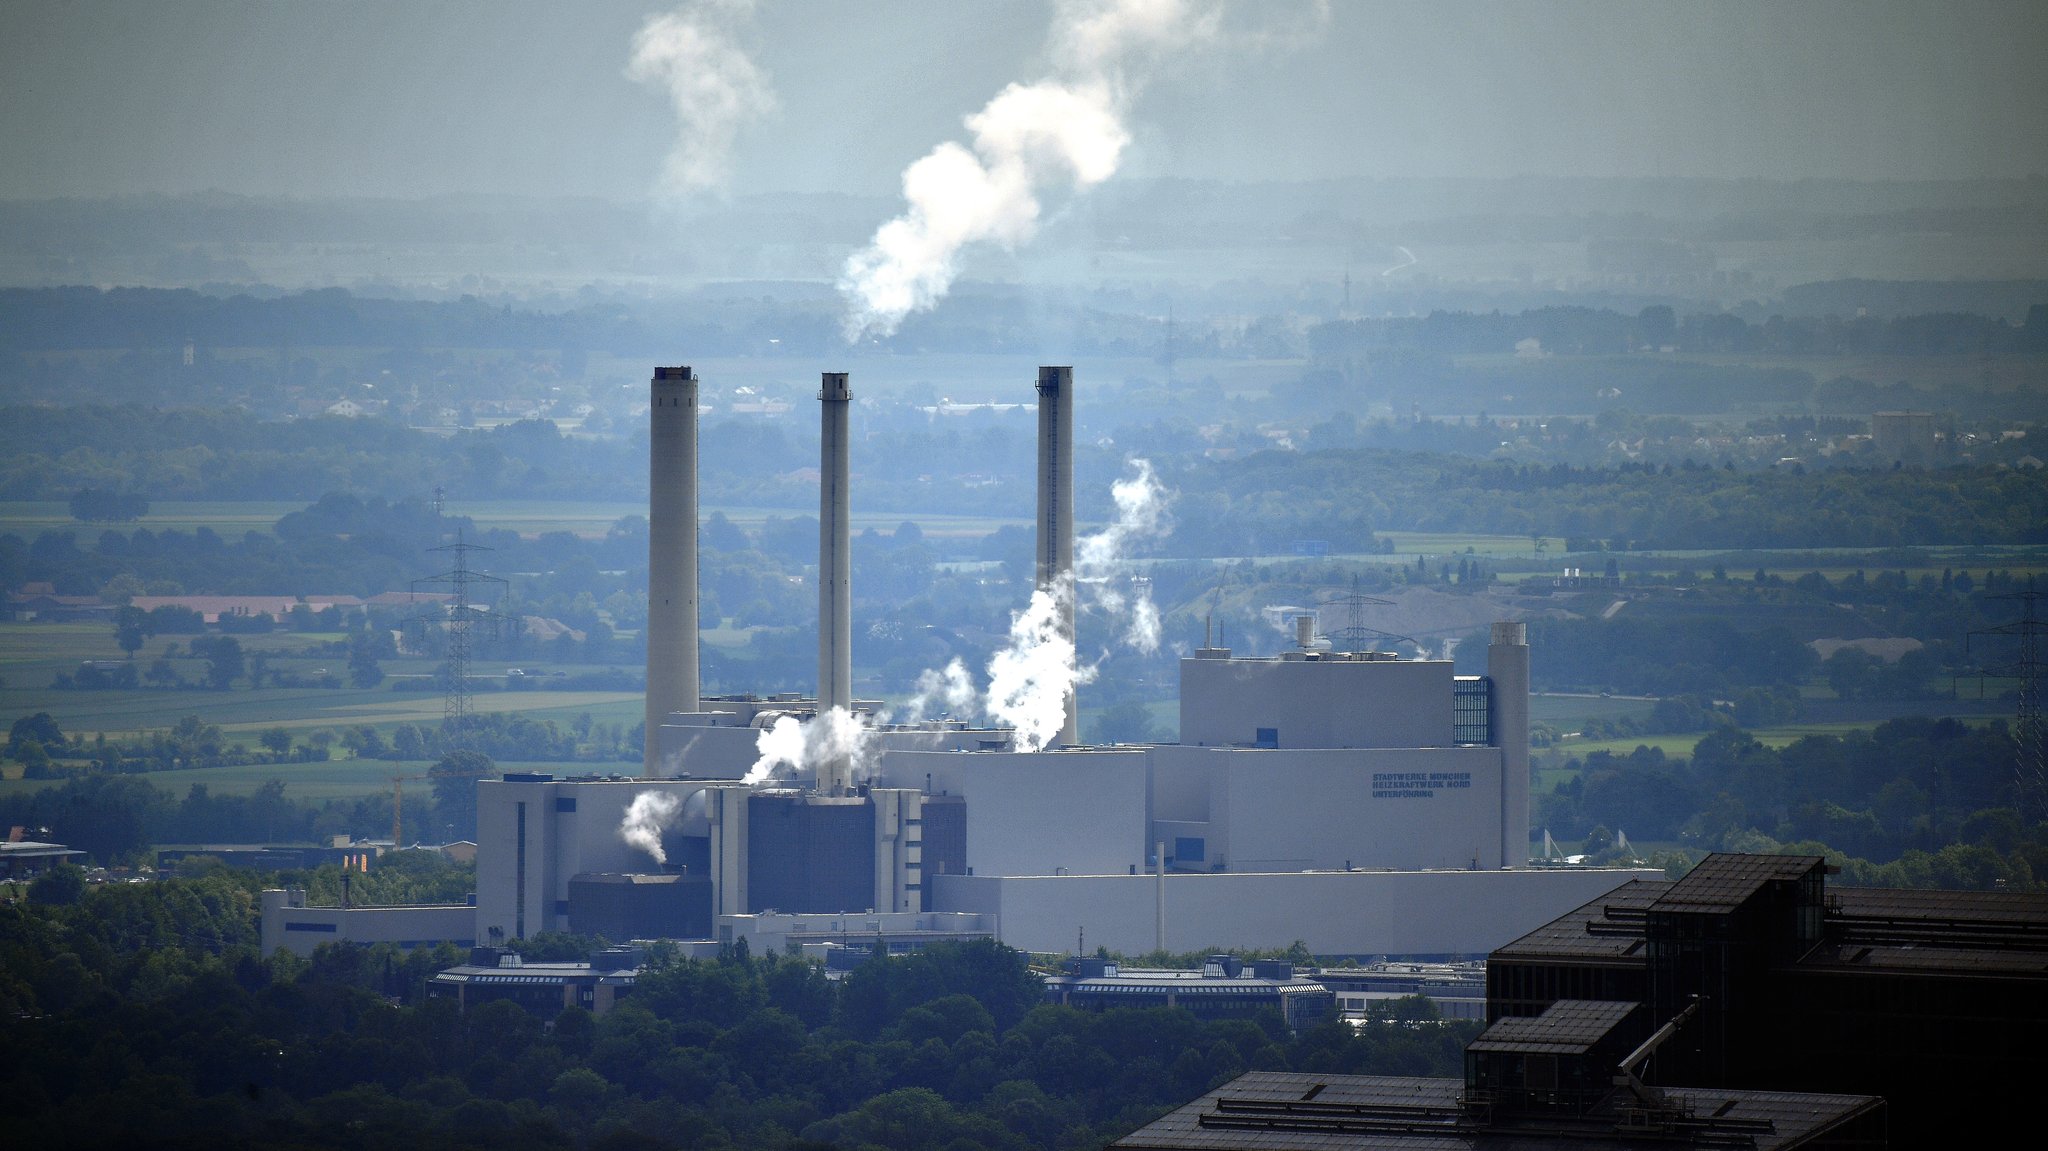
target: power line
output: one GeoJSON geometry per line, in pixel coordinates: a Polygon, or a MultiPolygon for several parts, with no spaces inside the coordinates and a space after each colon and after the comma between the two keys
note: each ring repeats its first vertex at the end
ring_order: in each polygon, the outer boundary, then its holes
{"type": "Polygon", "coordinates": [[[2015,781],[2022,814],[2048,815],[2048,763],[2044,763],[2044,738],[2040,691],[2040,638],[2045,626],[2036,609],[2044,593],[2037,590],[2030,575],[2025,590],[1984,596],[1988,600],[2012,600],[2021,603],[2021,619],[2003,625],[1970,631],[1966,639],[1966,649],[1981,637],[1992,642],[2009,639],[2017,641],[2017,657],[2008,662],[1980,667],[1979,677],[2017,678],[2017,713],[2014,733],[2016,746],[2015,781]]]}
{"type": "Polygon", "coordinates": [[[506,587],[506,580],[470,569],[469,553],[493,550],[485,546],[466,544],[459,529],[455,542],[428,550],[453,553],[455,565],[449,571],[412,581],[412,590],[417,597],[422,587],[448,587],[447,599],[414,615],[408,622],[423,635],[431,628],[438,628],[445,637],[443,746],[458,747],[465,736],[472,709],[470,674],[473,633],[480,623],[495,637],[511,619],[474,600],[480,585],[506,587]]]}

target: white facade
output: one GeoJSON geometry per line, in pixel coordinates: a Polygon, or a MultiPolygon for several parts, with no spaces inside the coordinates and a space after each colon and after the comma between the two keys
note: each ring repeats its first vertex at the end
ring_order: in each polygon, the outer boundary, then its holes
{"type": "Polygon", "coordinates": [[[1166,746],[1150,751],[1161,794],[1154,836],[1167,844],[1170,866],[1183,871],[1292,871],[1348,868],[1499,868],[1524,862],[1501,857],[1502,753],[1494,747],[1266,750],[1166,746]]]}
{"type": "Polygon", "coordinates": [[[364,944],[389,943],[408,948],[450,942],[463,947],[474,946],[475,909],[465,904],[370,908],[306,907],[303,889],[267,889],[260,894],[260,946],[266,957],[281,949],[306,958],[321,944],[345,942],[364,944]]]}
{"type": "MultiPolygon", "coordinates": [[[[1496,625],[1485,680],[1455,677],[1451,663],[1317,653],[1240,660],[1217,648],[1182,661],[1183,742],[1170,746],[1004,751],[1006,733],[951,726],[876,731],[863,778],[877,807],[875,908],[916,909],[925,847],[921,796],[955,795],[964,799],[965,872],[930,878],[933,910],[998,915],[1007,941],[1036,949],[1063,949],[1079,928],[1118,949],[1150,950],[1158,936],[1157,844],[1170,871],[1165,921],[1175,946],[1284,946],[1298,938],[1327,954],[1471,954],[1483,952],[1630,877],[1630,872],[1520,872],[1528,857],[1528,650],[1520,624],[1496,625]],[[1471,878],[1514,873],[1497,885],[1471,878]]],[[[628,804],[645,790],[698,798],[684,834],[707,835],[715,916],[748,912],[747,771],[756,759],[759,731],[780,715],[810,716],[813,700],[785,698],[704,701],[697,713],[671,713],[659,731],[662,771],[694,779],[564,781],[516,775],[479,785],[478,941],[567,928],[569,877],[580,873],[654,871],[654,859],[619,834],[628,804]]]]}
{"type": "Polygon", "coordinates": [[[1283,749],[1441,747],[1453,744],[1453,667],[1449,661],[1400,661],[1388,659],[1298,658],[1300,652],[1274,659],[1195,658],[1181,660],[1180,743],[1187,746],[1268,746],[1283,749]]]}
{"type": "Polygon", "coordinates": [[[976,874],[1103,874],[1145,869],[1149,851],[1149,752],[1148,748],[1022,753],[894,752],[883,755],[876,777],[887,786],[923,789],[966,797],[967,866],[976,874]]]}
{"type": "Polygon", "coordinates": [[[1161,891],[1165,901],[1166,949],[1181,951],[1285,947],[1299,939],[1316,955],[1483,955],[1630,880],[1662,875],[1653,869],[1413,871],[1171,874],[1164,877],[1122,874],[1095,876],[934,876],[939,908],[994,916],[1000,941],[1027,951],[1066,953],[1103,947],[1128,954],[1144,953],[1160,945],[1155,918],[1161,891]]]}

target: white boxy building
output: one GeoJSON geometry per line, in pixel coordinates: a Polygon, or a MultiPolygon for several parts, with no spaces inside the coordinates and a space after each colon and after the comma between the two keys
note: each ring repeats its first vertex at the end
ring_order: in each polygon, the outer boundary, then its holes
{"type": "Polygon", "coordinates": [[[1002,751],[1004,733],[951,727],[876,731],[853,788],[823,795],[800,778],[754,787],[739,782],[755,756],[753,737],[777,714],[803,714],[809,701],[786,698],[670,715],[661,732],[664,762],[687,765],[697,778],[574,780],[515,774],[479,785],[478,941],[597,923],[596,899],[691,900],[690,923],[763,915],[970,913],[1007,943],[1030,950],[1273,947],[1301,940],[1319,955],[1471,955],[1484,953],[1643,871],[1528,869],[1527,648],[1520,623],[1494,628],[1487,677],[1457,677],[1448,661],[1399,660],[1376,653],[1291,652],[1276,658],[1241,658],[1210,648],[1182,661],[1182,740],[1179,744],[1002,751]],[[665,862],[623,835],[629,807],[650,792],[674,802],[658,836],[665,862]],[[600,886],[606,875],[668,871],[678,882],[600,886]]]}

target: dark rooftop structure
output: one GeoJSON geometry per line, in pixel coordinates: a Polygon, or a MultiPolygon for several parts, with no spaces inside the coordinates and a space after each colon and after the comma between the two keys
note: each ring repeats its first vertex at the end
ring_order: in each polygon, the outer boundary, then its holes
{"type": "Polygon", "coordinates": [[[605,1014],[617,1001],[631,993],[645,956],[635,948],[615,948],[603,951],[584,962],[523,962],[520,955],[480,946],[472,950],[471,962],[440,971],[428,981],[428,995],[435,998],[453,998],[463,1011],[482,1003],[506,1000],[548,1019],[567,1007],[580,1006],[596,1014],[605,1014]]]}
{"type": "Polygon", "coordinates": [[[1363,1151],[1383,1148],[1404,1151],[1527,1151],[1587,1147],[1629,1151],[1693,1147],[1750,1148],[1761,1151],[1882,1145],[1883,1103],[1868,1097],[1676,1088],[1665,1094],[1687,1116],[1656,1128],[1629,1129],[1625,1111],[1596,1111],[1582,1115],[1508,1115],[1469,1098],[1466,1084],[1454,1079],[1251,1072],[1113,1143],[1111,1148],[1154,1151],[1363,1151]]]}
{"type": "Polygon", "coordinates": [[[2031,1118],[2031,1095],[2048,1064],[2038,1040],[2048,1020],[2048,894],[1828,888],[1826,860],[1817,856],[1716,854],[1676,881],[1633,881],[1499,949],[1488,958],[1488,1029],[1466,1048],[1463,1080],[1250,1073],[1112,1144],[1115,1148],[1293,1151],[1659,1147],[1826,1148],[2002,1145],[2031,1118]]]}
{"type": "Polygon", "coordinates": [[[1313,977],[1297,976],[1290,963],[1263,961],[1245,965],[1231,955],[1211,955],[1201,971],[1126,969],[1109,960],[1086,958],[1069,960],[1063,973],[1046,978],[1047,1002],[1089,1010],[1150,1007],[1180,1007],[1203,1019],[1249,1018],[1265,1010],[1278,1010],[1290,1029],[1300,1030],[1335,1014],[1335,995],[1313,977]]]}
{"type": "Polygon", "coordinates": [[[87,853],[60,844],[30,840],[11,835],[6,841],[0,841],[0,880],[16,880],[33,879],[61,863],[71,862],[87,853]]]}
{"type": "Polygon", "coordinates": [[[1678,881],[1635,881],[1499,949],[1488,959],[1489,1020],[1539,1017],[1571,1000],[1628,1002],[1646,1009],[1636,1026],[1643,1035],[1694,1008],[1689,1019],[1649,1061],[1644,1078],[1664,1084],[1882,1095],[1889,1101],[1891,1133],[1903,1146],[1945,1142],[1988,1115],[2013,1114],[2045,1064],[2036,1038],[2048,1020],[2048,894],[1830,888],[1822,857],[1713,855],[1678,881]]]}

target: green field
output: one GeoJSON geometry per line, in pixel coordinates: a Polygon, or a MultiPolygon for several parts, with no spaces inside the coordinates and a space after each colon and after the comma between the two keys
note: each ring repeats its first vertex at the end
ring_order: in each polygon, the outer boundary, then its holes
{"type": "Polygon", "coordinates": [[[1540,553],[1529,535],[1382,531],[1374,533],[1380,538],[1391,540],[1395,554],[1458,555],[1472,554],[1476,556],[1529,558],[1539,555],[1563,555],[1563,540],[1558,537],[1544,537],[1544,549],[1540,553]]]}
{"type": "MultiPolygon", "coordinates": [[[[181,798],[193,785],[205,785],[213,795],[249,795],[271,780],[284,781],[286,798],[312,802],[391,794],[394,778],[422,776],[433,765],[429,762],[338,758],[324,762],[244,765],[146,773],[138,777],[181,798]]],[[[505,762],[506,768],[571,776],[602,774],[638,774],[641,762],[635,761],[505,762]]],[[[61,785],[61,780],[23,780],[12,777],[19,768],[10,763],[8,777],[0,780],[0,797],[61,785]]],[[[407,810],[430,794],[424,780],[407,783],[405,794],[407,810]]]]}
{"type": "Polygon", "coordinates": [[[1530,701],[1532,723],[1546,724],[1564,731],[1579,726],[1590,720],[1610,720],[1626,717],[1638,719],[1648,717],[1656,701],[1631,697],[1602,696],[1582,694],[1532,693],[1530,701]]]}
{"type": "MultiPolygon", "coordinates": [[[[437,691],[394,691],[393,684],[434,674],[436,666],[429,660],[385,660],[386,682],[374,689],[301,687],[251,690],[242,683],[225,692],[196,687],[99,691],[58,691],[48,686],[56,674],[75,671],[83,660],[117,660],[123,658],[106,623],[0,623],[0,721],[47,711],[67,734],[124,738],[174,726],[183,716],[196,715],[223,728],[230,738],[250,746],[262,730],[280,726],[299,734],[362,724],[374,725],[387,735],[401,722],[437,726],[444,714],[443,696],[437,691]]],[[[643,696],[638,692],[502,691],[503,667],[490,667],[475,675],[474,709],[481,712],[516,712],[565,725],[585,711],[597,722],[631,725],[643,717],[643,696]]],[[[331,634],[276,632],[238,637],[246,656],[264,655],[272,671],[302,675],[345,675],[345,659],[313,649],[341,638],[331,634]]],[[[164,653],[166,646],[190,637],[154,637],[137,655],[137,667],[145,667],[164,653]]],[[[187,682],[203,678],[205,661],[180,657],[171,662],[187,682]]]]}
{"type": "MultiPolygon", "coordinates": [[[[252,531],[268,533],[282,516],[305,509],[306,502],[161,501],[152,503],[150,514],[133,523],[117,525],[86,524],[73,520],[64,501],[0,501],[0,533],[13,533],[28,539],[50,530],[75,532],[86,548],[101,530],[193,531],[204,526],[231,540],[252,531]]],[[[494,500],[464,501],[449,508],[450,514],[467,517],[480,528],[510,530],[530,538],[542,533],[567,531],[584,538],[602,538],[621,517],[647,514],[645,502],[597,501],[494,500]]],[[[916,522],[927,536],[942,538],[978,538],[1008,524],[1028,525],[1027,519],[978,516],[944,515],[898,510],[862,510],[854,512],[852,528],[857,533],[873,528],[886,534],[907,520],[916,522]]],[[[701,512],[706,517],[717,511],[742,528],[754,529],[768,519],[815,514],[815,509],[706,505],[701,512]]]]}

